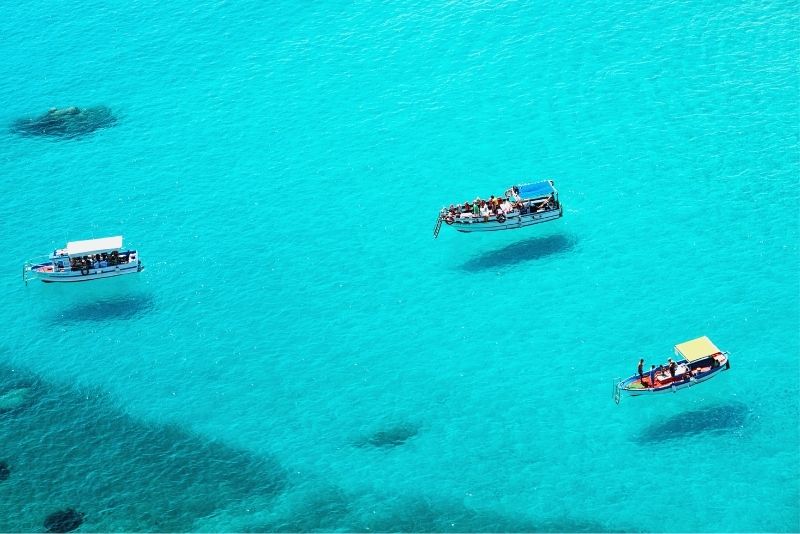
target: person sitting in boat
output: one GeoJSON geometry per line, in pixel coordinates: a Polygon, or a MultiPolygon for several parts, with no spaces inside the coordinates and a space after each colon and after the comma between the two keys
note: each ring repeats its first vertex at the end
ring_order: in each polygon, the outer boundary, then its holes
{"type": "Polygon", "coordinates": [[[485,201],[481,201],[480,209],[479,211],[480,215],[484,218],[484,221],[488,221],[488,219],[490,215],[490,211],[488,205],[485,201]]]}
{"type": "Polygon", "coordinates": [[[512,204],[510,202],[508,198],[507,198],[502,202],[501,207],[502,211],[507,214],[511,212],[514,208],[512,204]]]}
{"type": "Polygon", "coordinates": [[[549,196],[536,207],[536,211],[539,212],[549,209],[551,200],[552,200],[552,194],[549,196]]]}
{"type": "Polygon", "coordinates": [[[478,216],[480,215],[481,205],[482,200],[478,197],[476,197],[476,198],[473,202],[472,208],[472,212],[473,216],[478,216]]]}

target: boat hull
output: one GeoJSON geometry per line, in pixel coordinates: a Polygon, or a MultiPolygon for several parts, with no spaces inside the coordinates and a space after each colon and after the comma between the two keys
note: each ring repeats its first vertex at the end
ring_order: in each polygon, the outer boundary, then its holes
{"type": "Polygon", "coordinates": [[[135,263],[93,269],[89,269],[88,274],[84,274],[80,271],[43,271],[32,269],[36,276],[44,283],[73,283],[89,281],[137,273],[142,271],[144,267],[138,259],[135,263]]]}
{"type": "Polygon", "coordinates": [[[522,215],[516,214],[510,214],[504,222],[498,222],[495,217],[491,217],[487,222],[480,218],[475,218],[457,219],[447,226],[449,226],[459,232],[465,233],[482,232],[490,232],[515,229],[526,227],[558,219],[563,216],[563,210],[561,204],[557,209],[536,213],[530,213],[522,215]]]}
{"type": "Polygon", "coordinates": [[[666,393],[674,393],[679,390],[689,388],[706,381],[716,376],[729,369],[730,365],[726,358],[725,362],[718,367],[694,377],[689,378],[688,380],[674,381],[667,385],[654,388],[646,387],[642,388],[640,380],[638,376],[629,377],[619,384],[619,391],[628,396],[641,396],[656,395],[666,393]]]}

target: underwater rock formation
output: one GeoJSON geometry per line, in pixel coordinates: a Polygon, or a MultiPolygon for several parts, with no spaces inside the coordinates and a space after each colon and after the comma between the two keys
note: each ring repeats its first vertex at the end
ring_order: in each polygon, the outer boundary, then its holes
{"type": "Polygon", "coordinates": [[[6,462],[0,461],[0,481],[3,481],[8,479],[11,473],[10,468],[6,462]]]}
{"type": "Polygon", "coordinates": [[[4,392],[0,391],[0,414],[13,411],[24,407],[30,403],[32,399],[32,393],[30,387],[16,387],[4,392]]]}
{"type": "Polygon", "coordinates": [[[78,528],[83,522],[84,514],[69,507],[68,509],[55,512],[47,516],[44,523],[44,527],[47,532],[58,533],[64,533],[72,531],[78,528]]]}
{"type": "Polygon", "coordinates": [[[370,493],[349,493],[333,488],[320,491],[306,490],[286,496],[265,514],[267,519],[261,522],[247,522],[248,513],[244,513],[238,518],[227,515],[202,519],[193,526],[192,532],[380,532],[460,533],[464,532],[489,533],[506,532],[510,533],[547,532],[633,532],[626,528],[610,527],[596,521],[569,517],[556,517],[537,519],[524,514],[507,515],[490,510],[473,509],[460,502],[430,495],[385,495],[370,493]]]}
{"type": "MultiPolygon", "coordinates": [[[[44,531],[42,521],[48,513],[71,506],[87,515],[80,529],[98,532],[189,532],[197,518],[213,516],[217,511],[246,500],[268,502],[285,492],[289,475],[271,455],[253,453],[203,436],[176,424],[150,423],[131,417],[107,394],[82,385],[46,382],[27,370],[9,366],[0,361],[0,394],[21,388],[30,389],[28,405],[0,416],[0,459],[12,463],[13,478],[0,487],[0,532],[44,531]],[[69,495],[69,503],[52,502],[56,495],[69,495]],[[41,488],[54,488],[47,493],[41,488]]],[[[67,522],[53,528],[67,531],[67,522]]]]}
{"type": "Polygon", "coordinates": [[[22,136],[43,136],[69,138],[83,136],[101,128],[112,126],[117,120],[108,107],[104,106],[96,106],[85,108],[72,107],[64,108],[52,108],[45,114],[36,118],[27,118],[19,119],[11,125],[11,131],[22,136]]]}
{"type": "Polygon", "coordinates": [[[392,447],[400,445],[404,443],[409,439],[417,435],[420,429],[420,425],[408,423],[402,423],[383,430],[378,431],[366,437],[360,439],[356,442],[356,446],[361,447],[371,446],[378,447],[392,447]]]}

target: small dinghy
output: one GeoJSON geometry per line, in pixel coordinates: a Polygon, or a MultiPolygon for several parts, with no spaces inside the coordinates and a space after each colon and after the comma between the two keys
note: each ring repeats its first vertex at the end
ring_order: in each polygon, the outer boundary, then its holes
{"type": "Polygon", "coordinates": [[[28,261],[23,267],[23,280],[27,283],[32,278],[38,278],[44,283],[61,282],[81,282],[141,272],[144,268],[136,250],[123,248],[122,235],[103,238],[69,242],[65,248],[56,250],[44,261],[28,261]]]}
{"type": "Polygon", "coordinates": [[[650,395],[673,392],[696,385],[718,375],[724,371],[730,369],[728,353],[720,350],[708,337],[705,336],[676,345],[674,349],[676,360],[669,359],[667,363],[627,378],[623,380],[618,379],[614,381],[613,398],[618,405],[622,393],[632,396],[650,395]]]}

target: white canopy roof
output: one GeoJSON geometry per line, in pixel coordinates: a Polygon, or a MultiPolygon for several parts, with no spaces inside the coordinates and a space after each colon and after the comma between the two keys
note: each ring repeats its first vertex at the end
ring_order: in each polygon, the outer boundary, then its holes
{"type": "Polygon", "coordinates": [[[122,248],[122,236],[113,236],[104,238],[67,242],[66,251],[69,256],[73,256],[102,253],[120,249],[122,248]]]}

